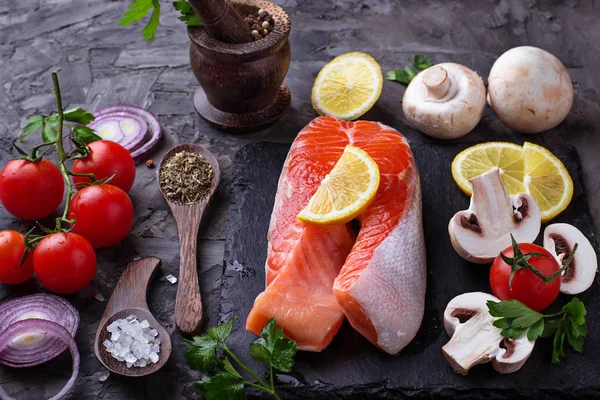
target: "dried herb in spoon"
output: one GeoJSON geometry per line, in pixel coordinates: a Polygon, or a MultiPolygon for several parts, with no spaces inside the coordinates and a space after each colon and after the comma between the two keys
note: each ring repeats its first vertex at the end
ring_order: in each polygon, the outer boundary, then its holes
{"type": "Polygon", "coordinates": [[[198,202],[205,198],[208,194],[214,177],[214,173],[211,165],[202,155],[192,152],[182,151],[177,153],[165,161],[165,165],[161,167],[159,179],[159,183],[165,195],[168,199],[179,203],[188,204],[193,204],[198,202]]]}

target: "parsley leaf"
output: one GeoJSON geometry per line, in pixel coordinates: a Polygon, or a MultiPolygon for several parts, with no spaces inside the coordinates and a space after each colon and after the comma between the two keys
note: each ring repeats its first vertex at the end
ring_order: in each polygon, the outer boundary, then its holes
{"type": "Polygon", "coordinates": [[[400,69],[396,69],[386,72],[386,79],[393,81],[399,82],[404,84],[408,84],[416,76],[417,72],[423,71],[431,66],[431,61],[429,57],[422,55],[416,54],[413,58],[412,67],[418,71],[416,72],[409,66],[400,69]]]}
{"type": "Polygon", "coordinates": [[[96,141],[103,139],[96,134],[91,128],[82,125],[72,126],[73,139],[77,139],[86,144],[96,141]]]}
{"type": "Polygon", "coordinates": [[[277,329],[275,319],[270,320],[261,332],[261,337],[250,344],[250,354],[252,358],[269,366],[269,379],[265,381],[245,365],[240,360],[227,346],[226,341],[231,334],[236,317],[217,326],[209,328],[205,335],[194,337],[192,341],[184,340],[185,344],[191,346],[185,355],[190,368],[204,370],[205,374],[200,381],[195,382],[196,391],[208,400],[230,399],[234,400],[246,398],[244,389],[246,384],[262,390],[276,398],[274,383],[273,368],[285,372],[291,371],[294,363],[293,359],[297,351],[295,342],[284,337],[282,328],[277,329]],[[255,380],[250,382],[236,370],[234,363],[255,380]]]}
{"type": "Polygon", "coordinates": [[[213,370],[217,362],[217,356],[216,352],[218,344],[218,341],[206,335],[194,338],[193,342],[187,341],[183,342],[192,346],[194,346],[185,352],[184,356],[191,369],[198,370],[213,370]]]}
{"type": "Polygon", "coordinates": [[[57,121],[54,125],[51,119],[53,117],[51,116],[49,117],[44,119],[44,121],[42,131],[42,139],[43,139],[45,143],[54,142],[56,141],[57,137],[57,130],[53,127],[57,125],[57,121]]]}
{"type": "Polygon", "coordinates": [[[245,379],[241,377],[233,375],[227,372],[221,372],[212,376],[206,377],[197,384],[202,386],[202,394],[206,400],[239,400],[246,399],[244,388],[245,379]]]}
{"type": "Polygon", "coordinates": [[[23,128],[23,134],[18,138],[21,142],[28,136],[36,132],[43,126],[44,122],[44,117],[40,115],[33,116],[27,117],[26,124],[23,128]]]}
{"type": "Polygon", "coordinates": [[[397,69],[390,71],[386,72],[386,79],[393,81],[399,82],[404,84],[408,84],[416,74],[410,67],[406,67],[403,69],[397,69]]]}
{"type": "Polygon", "coordinates": [[[181,15],[180,15],[179,19],[184,22],[185,22],[187,26],[200,26],[202,25],[200,20],[195,13],[189,2],[186,0],[178,0],[173,3],[174,8],[179,11],[181,15]]]}
{"type": "Polygon", "coordinates": [[[573,349],[578,352],[583,351],[584,338],[587,333],[587,328],[585,317],[587,312],[582,302],[578,298],[574,298],[565,305],[559,313],[544,315],[533,310],[516,300],[495,302],[491,301],[486,302],[491,316],[500,318],[493,322],[494,326],[500,329],[503,337],[517,339],[527,332],[528,340],[533,341],[540,337],[547,337],[554,336],[553,343],[552,363],[559,363],[561,357],[565,357],[564,346],[565,337],[573,349]]]}
{"type": "Polygon", "coordinates": [[[429,57],[424,55],[416,54],[418,55],[414,55],[413,60],[413,66],[419,71],[425,70],[431,66],[431,61],[429,57]]]}
{"type": "Polygon", "coordinates": [[[149,12],[153,7],[153,0],[137,0],[128,6],[129,10],[125,13],[120,21],[120,26],[124,26],[132,24],[132,23],[141,21],[149,12]]]}
{"type": "Polygon", "coordinates": [[[85,110],[79,107],[73,109],[67,110],[63,113],[65,121],[68,121],[78,123],[82,125],[86,125],[93,121],[95,118],[92,114],[85,110]]]}
{"type": "Polygon", "coordinates": [[[233,323],[239,318],[236,316],[228,321],[218,325],[216,327],[212,327],[207,330],[207,335],[215,340],[220,342],[224,342],[231,334],[233,327],[233,323]]]}
{"type": "Polygon", "coordinates": [[[152,12],[149,20],[142,30],[142,33],[145,40],[154,41],[159,23],[160,15],[160,4],[158,0],[137,0],[128,6],[129,10],[125,13],[120,21],[120,26],[125,26],[141,21],[152,9],[152,12]]]}
{"type": "Polygon", "coordinates": [[[275,319],[271,319],[261,332],[262,337],[250,344],[250,355],[257,361],[270,365],[283,372],[290,372],[294,363],[293,358],[297,353],[296,343],[288,339],[284,338],[282,328],[276,329],[275,319]]]}

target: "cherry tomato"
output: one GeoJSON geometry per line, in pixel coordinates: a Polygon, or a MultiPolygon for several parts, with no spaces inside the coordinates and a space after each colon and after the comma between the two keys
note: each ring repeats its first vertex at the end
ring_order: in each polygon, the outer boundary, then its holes
{"type": "Polygon", "coordinates": [[[60,294],[72,294],[78,292],[90,283],[96,272],[96,257],[93,247],[85,238],[78,234],[61,232],[52,234],[41,240],[33,251],[33,265],[35,273],[42,285],[52,292],[60,294]]]}
{"type": "MultiPolygon", "coordinates": [[[[498,255],[494,261],[490,271],[490,282],[493,294],[501,300],[518,300],[530,308],[538,312],[548,307],[556,298],[560,289],[560,276],[547,283],[531,271],[526,269],[519,269],[514,275],[512,285],[512,291],[509,285],[509,280],[512,266],[508,264],[498,255]]],[[[551,276],[560,269],[560,265],[552,255],[547,250],[540,246],[534,244],[524,243],[518,245],[521,252],[525,255],[529,253],[537,253],[546,255],[548,257],[533,257],[529,259],[529,263],[543,275],[547,277],[551,276]]],[[[501,252],[506,256],[512,258],[514,257],[514,251],[512,245],[501,252]]]]}
{"type": "MultiPolygon", "coordinates": [[[[85,158],[75,160],[73,166],[73,173],[93,173],[97,180],[105,179],[116,173],[109,183],[120,188],[126,192],[129,192],[134,182],[136,173],[135,164],[129,151],[119,144],[109,140],[102,140],[93,142],[89,145],[90,151],[90,155],[85,158]]],[[[76,187],[81,188],[83,183],[91,183],[90,178],[73,176],[76,187]]]]}
{"type": "Polygon", "coordinates": [[[76,220],[72,231],[85,237],[96,248],[112,246],[122,241],[130,231],[133,224],[134,214],[133,204],[127,194],[119,188],[110,184],[86,186],[72,197],[69,219],[76,220]]]}
{"type": "Polygon", "coordinates": [[[25,244],[24,237],[21,233],[11,230],[0,231],[0,283],[9,284],[18,284],[26,281],[32,277],[33,273],[32,255],[30,253],[23,264],[21,264],[25,251],[25,244]]]}
{"type": "Polygon", "coordinates": [[[50,161],[42,158],[39,162],[32,162],[24,160],[13,160],[8,162],[0,173],[0,200],[8,212],[17,217],[26,220],[37,220],[49,216],[62,202],[64,190],[64,181],[59,169],[50,161]]]}

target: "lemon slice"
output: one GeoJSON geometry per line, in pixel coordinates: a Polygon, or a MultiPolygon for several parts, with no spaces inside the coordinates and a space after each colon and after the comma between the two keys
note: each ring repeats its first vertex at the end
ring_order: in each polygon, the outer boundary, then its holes
{"type": "Polygon", "coordinates": [[[323,67],[316,78],[312,91],[312,106],[320,114],[332,115],[345,120],[355,120],[372,108],[381,94],[383,79],[381,68],[377,62],[369,55],[359,52],[353,52],[340,55],[323,67]]]}
{"type": "Polygon", "coordinates": [[[536,201],[540,209],[542,218],[542,222],[546,222],[557,216],[567,207],[571,200],[573,195],[573,182],[563,163],[547,149],[529,142],[525,142],[523,146],[524,164],[524,184],[525,192],[533,197],[536,201]]]}
{"type": "Polygon", "coordinates": [[[504,142],[490,142],[480,144],[467,148],[456,156],[452,164],[452,174],[453,178],[462,191],[469,196],[473,195],[469,180],[472,178],[489,171],[494,168],[499,168],[502,181],[508,193],[513,194],[523,193],[525,191],[523,183],[524,170],[523,153],[523,148],[516,144],[504,142]]]}
{"type": "Polygon", "coordinates": [[[374,199],[378,189],[380,181],[379,169],[377,163],[362,149],[348,145],[330,173],[325,177],[305,208],[297,215],[300,222],[323,225],[334,224],[348,222],[362,213],[374,199]]]}

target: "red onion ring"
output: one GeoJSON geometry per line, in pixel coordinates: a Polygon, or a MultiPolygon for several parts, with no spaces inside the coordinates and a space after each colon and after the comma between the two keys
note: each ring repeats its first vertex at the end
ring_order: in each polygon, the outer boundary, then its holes
{"type": "Polygon", "coordinates": [[[108,107],[94,112],[95,120],[88,126],[93,129],[96,125],[96,121],[106,120],[108,118],[113,118],[117,119],[125,117],[144,121],[150,134],[149,140],[138,148],[135,148],[148,136],[146,131],[138,137],[135,146],[127,145],[117,141],[130,151],[136,164],[142,156],[155,146],[162,135],[162,128],[160,123],[157,118],[153,114],[146,110],[138,107],[125,105],[120,105],[108,107]]]}
{"type": "Polygon", "coordinates": [[[119,114],[106,114],[95,118],[95,120],[89,124],[89,127],[95,131],[102,139],[114,141],[120,144],[128,150],[131,151],[138,147],[143,141],[148,128],[147,122],[143,119],[134,114],[123,112],[119,114]],[[114,137],[108,137],[103,134],[102,126],[109,124],[113,126],[115,135],[114,137]],[[137,125],[134,132],[128,133],[124,124],[127,122],[132,122],[137,125]]]}
{"type": "MultiPolygon", "coordinates": [[[[50,320],[64,327],[73,338],[79,325],[79,312],[67,301],[60,297],[48,294],[36,294],[29,296],[21,297],[0,304],[0,335],[11,326],[21,320],[34,319],[50,320]]],[[[36,333],[45,335],[39,341],[29,346],[23,346],[18,343],[9,343],[0,350],[0,363],[17,368],[39,365],[56,357],[68,348],[64,341],[40,330],[36,333]]]]}
{"type": "MultiPolygon", "coordinates": [[[[37,331],[44,331],[49,333],[63,341],[68,347],[71,353],[73,363],[72,374],[65,386],[61,389],[59,393],[48,400],[60,400],[68,393],[73,386],[78,376],[80,364],[80,357],[75,340],[71,335],[69,331],[62,326],[54,322],[40,319],[28,319],[16,322],[5,329],[0,333],[0,351],[4,350],[15,337],[24,334],[37,331]]],[[[7,394],[0,385],[0,399],[5,400],[17,400],[7,394]]]]}

